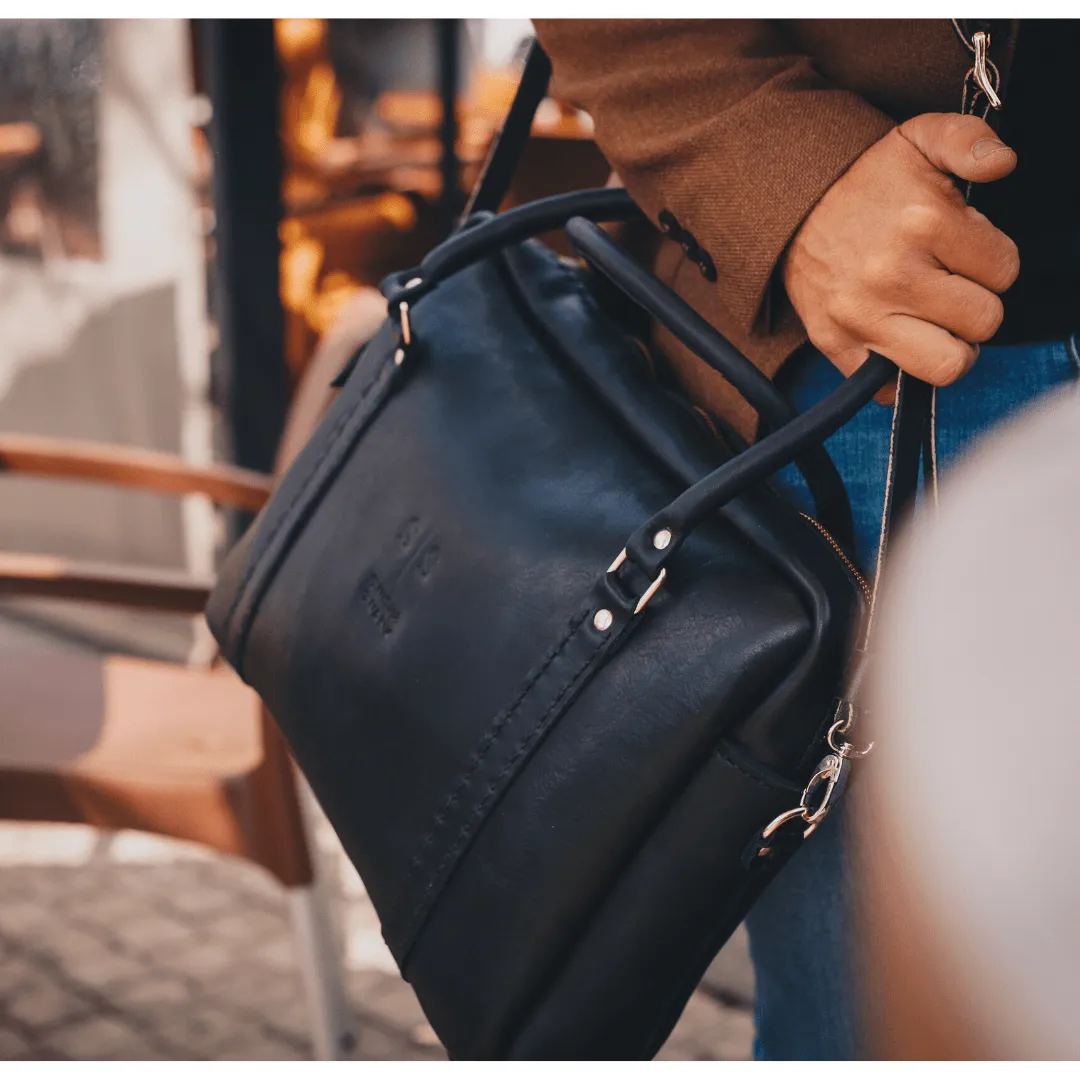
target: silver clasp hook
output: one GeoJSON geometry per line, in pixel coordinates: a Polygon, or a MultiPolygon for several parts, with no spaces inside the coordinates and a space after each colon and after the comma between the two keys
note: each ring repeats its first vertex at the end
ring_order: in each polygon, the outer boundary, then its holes
{"type": "Polygon", "coordinates": [[[759,856],[769,850],[767,842],[782,826],[792,821],[799,820],[806,826],[802,834],[804,840],[813,833],[829,811],[833,796],[844,775],[850,759],[848,755],[841,753],[830,753],[822,759],[803,791],[799,806],[781,813],[762,830],[761,838],[765,845],[758,851],[759,856]]]}
{"type": "Polygon", "coordinates": [[[843,758],[854,759],[865,757],[871,752],[874,746],[874,741],[869,742],[863,750],[856,750],[854,744],[840,737],[847,735],[854,723],[856,708],[852,702],[845,700],[841,700],[837,708],[837,712],[833,723],[828,730],[826,742],[829,748],[843,758]]]}
{"type": "Polygon", "coordinates": [[[995,82],[991,77],[988,68],[988,50],[990,41],[988,33],[982,31],[978,31],[971,36],[975,55],[974,64],[974,79],[979,88],[983,92],[992,108],[996,110],[1001,108],[1002,102],[996,91],[995,82]]]}

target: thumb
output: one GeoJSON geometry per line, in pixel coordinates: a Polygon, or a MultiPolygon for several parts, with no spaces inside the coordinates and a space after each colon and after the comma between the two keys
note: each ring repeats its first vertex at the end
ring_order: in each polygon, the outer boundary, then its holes
{"type": "Polygon", "coordinates": [[[953,113],[926,113],[915,116],[899,126],[898,132],[918,149],[936,169],[970,181],[985,182],[1000,179],[1013,171],[1017,161],[1016,153],[999,139],[991,127],[979,117],[953,113]]]}

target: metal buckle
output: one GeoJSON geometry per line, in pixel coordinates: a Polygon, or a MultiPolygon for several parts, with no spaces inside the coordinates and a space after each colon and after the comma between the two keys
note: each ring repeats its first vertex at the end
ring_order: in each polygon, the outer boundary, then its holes
{"type": "MultiPolygon", "coordinates": [[[[658,590],[666,578],[666,568],[662,568],[656,578],[637,601],[633,614],[638,615],[649,602],[658,590]]],[[[628,557],[625,547],[608,568],[607,573],[612,574],[621,567],[628,557]]]]}
{"type": "MultiPolygon", "coordinates": [[[[412,343],[411,325],[409,315],[409,303],[403,300],[398,304],[399,322],[401,333],[401,345],[397,350],[394,357],[394,364],[400,366],[405,360],[405,351],[412,343]]],[[[405,283],[405,290],[411,290],[422,283],[421,277],[414,277],[405,283]]]]}

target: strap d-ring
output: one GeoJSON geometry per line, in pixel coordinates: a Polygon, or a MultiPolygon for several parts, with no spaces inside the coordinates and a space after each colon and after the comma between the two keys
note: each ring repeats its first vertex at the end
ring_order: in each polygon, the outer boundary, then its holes
{"type": "MultiPolygon", "coordinates": [[[[637,615],[642,611],[662,585],[666,578],[667,574],[666,568],[661,568],[657,576],[637,601],[632,614],[637,615]]],[[[627,559],[627,550],[623,548],[607,570],[607,574],[611,574],[618,570],[627,559]]]]}

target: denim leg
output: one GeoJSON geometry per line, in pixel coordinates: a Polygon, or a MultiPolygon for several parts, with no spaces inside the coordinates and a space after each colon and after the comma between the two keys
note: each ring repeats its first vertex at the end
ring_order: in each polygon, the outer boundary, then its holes
{"type": "Polygon", "coordinates": [[[795,854],[780,876],[769,885],[747,918],[752,960],[756,973],[755,1058],[774,1060],[848,1060],[858,1056],[849,970],[848,875],[846,871],[843,808],[831,812],[811,839],[795,854]]]}
{"type": "MultiPolygon", "coordinates": [[[[850,876],[847,871],[843,807],[833,811],[759,900],[746,920],[757,981],[755,1056],[762,1059],[791,1060],[847,1059],[862,1056],[855,1018],[850,923],[850,876]]],[[[990,427],[1050,389],[1077,378],[1080,359],[1075,335],[1070,341],[1018,346],[985,347],[972,372],[957,384],[939,391],[937,407],[938,465],[946,469],[990,427]]],[[[887,459],[891,410],[872,404],[825,443],[849,490],[856,527],[857,558],[870,570],[876,555],[887,459]]],[[[779,387],[801,412],[838,385],[841,377],[821,354],[807,350],[794,357],[776,379],[779,387]]],[[[787,497],[810,512],[813,508],[799,473],[790,467],[777,475],[776,484],[787,497]]]]}

